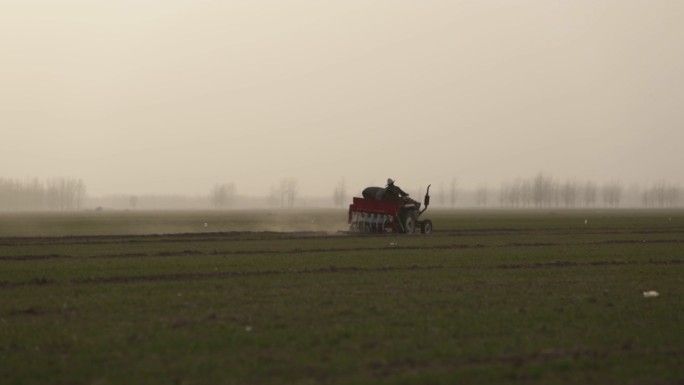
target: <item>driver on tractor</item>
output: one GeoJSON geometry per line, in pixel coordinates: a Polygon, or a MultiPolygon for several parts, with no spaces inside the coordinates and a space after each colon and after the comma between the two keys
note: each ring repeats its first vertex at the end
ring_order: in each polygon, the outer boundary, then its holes
{"type": "Polygon", "coordinates": [[[409,197],[409,194],[405,192],[399,187],[394,184],[394,180],[390,178],[387,179],[387,184],[385,189],[386,193],[386,197],[392,199],[401,200],[405,197],[409,197]]]}

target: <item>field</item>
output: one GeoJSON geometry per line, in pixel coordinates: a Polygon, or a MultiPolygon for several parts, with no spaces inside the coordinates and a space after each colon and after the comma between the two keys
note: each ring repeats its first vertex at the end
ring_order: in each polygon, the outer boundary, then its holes
{"type": "Polygon", "coordinates": [[[314,211],[142,212],[0,215],[0,384],[13,384],[496,384],[507,383],[684,384],[684,211],[427,211],[437,230],[431,236],[351,235],[337,231],[345,228],[346,212],[335,210],[314,211]],[[645,291],[658,291],[657,297],[644,297],[645,291]]]}

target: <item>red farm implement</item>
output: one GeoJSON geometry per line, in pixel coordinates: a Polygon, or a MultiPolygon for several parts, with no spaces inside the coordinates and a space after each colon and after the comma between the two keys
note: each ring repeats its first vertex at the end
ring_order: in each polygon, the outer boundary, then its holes
{"type": "Polygon", "coordinates": [[[421,203],[407,197],[399,199],[379,199],[354,197],[353,202],[349,207],[348,223],[350,223],[350,232],[373,233],[384,233],[388,232],[410,234],[414,233],[417,227],[420,228],[421,233],[426,234],[432,233],[432,222],[429,220],[417,220],[420,216],[428,207],[430,200],[428,187],[424,201],[425,207],[420,211],[421,203]]]}

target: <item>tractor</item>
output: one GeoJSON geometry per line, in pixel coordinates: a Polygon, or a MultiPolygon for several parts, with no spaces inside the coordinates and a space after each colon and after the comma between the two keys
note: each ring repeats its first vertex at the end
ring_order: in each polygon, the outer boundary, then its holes
{"type": "Polygon", "coordinates": [[[363,191],[363,198],[353,197],[353,203],[349,205],[348,222],[350,226],[350,232],[365,233],[392,233],[413,234],[418,227],[423,234],[431,234],[433,230],[432,221],[428,219],[424,220],[418,220],[422,213],[426,211],[430,202],[429,185],[424,198],[424,209],[420,209],[421,203],[408,197],[399,198],[389,197],[384,194],[383,187],[369,187],[363,191]]]}

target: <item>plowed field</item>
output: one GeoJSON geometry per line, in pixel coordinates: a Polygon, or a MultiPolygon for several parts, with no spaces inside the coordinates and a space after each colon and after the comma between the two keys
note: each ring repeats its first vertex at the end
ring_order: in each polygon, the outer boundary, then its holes
{"type": "Polygon", "coordinates": [[[429,236],[357,235],[344,233],[346,213],[342,211],[200,213],[0,214],[0,384],[473,384],[529,383],[664,384],[684,383],[684,211],[437,211],[428,216],[434,221],[435,233],[429,236]]]}

